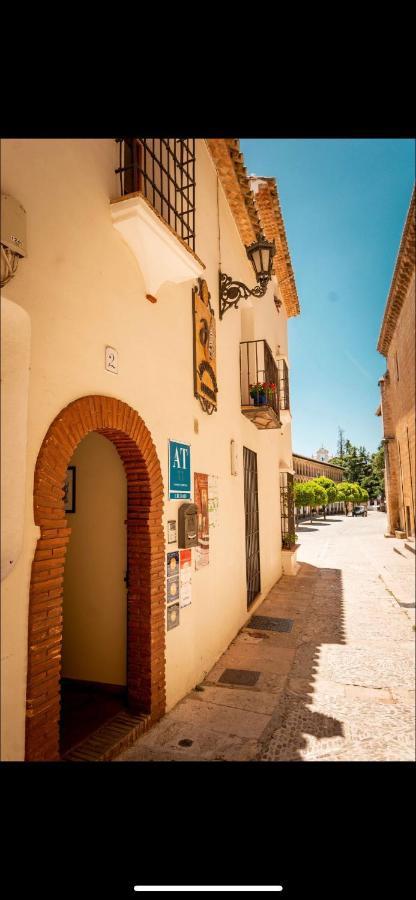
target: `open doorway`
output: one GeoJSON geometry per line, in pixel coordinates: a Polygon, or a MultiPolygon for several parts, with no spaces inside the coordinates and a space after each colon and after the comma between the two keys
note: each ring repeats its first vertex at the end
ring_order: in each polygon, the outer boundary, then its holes
{"type": "MultiPolygon", "coordinates": [[[[33,504],[35,524],[40,528],[32,565],[29,596],[25,747],[25,759],[31,761],[50,761],[62,758],[60,739],[63,620],[63,597],[67,551],[71,536],[74,513],[69,511],[70,497],[65,503],[63,485],[78,446],[91,432],[103,436],[114,446],[121,460],[127,484],[127,534],[128,582],[124,586],[125,558],[120,566],[123,576],[123,590],[127,592],[127,682],[128,714],[123,711],[102,729],[106,734],[99,748],[93,734],[88,740],[95,745],[95,751],[87,758],[110,759],[165,713],[165,624],[163,501],[164,489],[160,464],[151,434],[136,410],[116,398],[90,394],[73,401],[59,412],[49,427],[41,445],[35,466],[33,504]]],[[[76,478],[75,503],[77,509],[81,488],[76,478]]],[[[110,654],[114,642],[112,634],[104,654],[110,654]]],[[[95,619],[91,632],[98,648],[95,619]]],[[[97,603],[96,616],[102,615],[103,603],[97,603]]],[[[105,673],[98,684],[106,684],[109,676],[105,673]]],[[[115,685],[124,691],[125,686],[119,679],[115,685]]],[[[101,483],[100,491],[105,493],[109,485],[101,483]]],[[[87,558],[85,570],[93,568],[87,558]]]]}
{"type": "Polygon", "coordinates": [[[127,592],[126,588],[127,546],[126,524],[127,514],[127,484],[123,465],[114,444],[99,433],[89,433],[78,446],[68,468],[66,507],[71,534],[66,557],[63,599],[63,629],[61,689],[60,749],[62,755],[127,706],[127,592]]]}

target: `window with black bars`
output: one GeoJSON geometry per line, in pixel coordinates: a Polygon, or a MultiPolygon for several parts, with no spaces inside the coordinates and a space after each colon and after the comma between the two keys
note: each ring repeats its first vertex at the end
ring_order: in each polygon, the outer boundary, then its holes
{"type": "Polygon", "coordinates": [[[245,519],[246,561],[247,607],[251,606],[261,590],[260,571],[259,520],[258,497],[257,454],[244,446],[243,450],[244,466],[244,485],[245,519]]]}
{"type": "Polygon", "coordinates": [[[119,158],[119,165],[116,171],[120,178],[120,191],[122,195],[140,192],[152,205],[155,210],[194,251],[195,249],[195,139],[157,138],[124,138],[116,140],[120,147],[119,158]]]}
{"type": "Polygon", "coordinates": [[[279,377],[279,392],[280,410],[290,410],[289,399],[289,376],[287,362],[282,359],[278,361],[279,377]]]}
{"type": "Polygon", "coordinates": [[[295,519],[294,496],[294,478],[292,474],[284,472],[280,474],[280,496],[281,518],[282,549],[288,549],[296,542],[295,531],[295,519]]]}

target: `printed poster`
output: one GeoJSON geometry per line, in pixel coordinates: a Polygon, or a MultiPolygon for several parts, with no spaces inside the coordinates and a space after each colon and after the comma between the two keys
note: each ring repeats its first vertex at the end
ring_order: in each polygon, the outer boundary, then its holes
{"type": "Polygon", "coordinates": [[[208,478],[208,503],[209,525],[210,528],[214,528],[218,526],[218,509],[219,505],[218,482],[218,476],[210,475],[208,478]]]}
{"type": "Polygon", "coordinates": [[[192,571],[192,553],[191,549],[184,549],[180,551],[180,607],[182,608],[191,604],[191,593],[192,571]]]}
{"type": "Polygon", "coordinates": [[[178,626],[179,624],[179,602],[167,608],[167,629],[168,631],[178,626]]]}
{"type": "Polygon", "coordinates": [[[197,507],[198,514],[197,518],[198,524],[198,543],[195,549],[195,569],[199,569],[209,564],[209,523],[208,500],[208,474],[194,473],[194,501],[197,507]]]}
{"type": "Polygon", "coordinates": [[[167,552],[167,581],[166,600],[167,604],[174,602],[179,600],[179,593],[180,589],[179,578],[179,550],[167,552]]]}

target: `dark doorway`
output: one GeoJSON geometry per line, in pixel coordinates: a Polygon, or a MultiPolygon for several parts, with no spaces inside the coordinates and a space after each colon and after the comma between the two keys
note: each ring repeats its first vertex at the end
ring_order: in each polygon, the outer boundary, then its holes
{"type": "Polygon", "coordinates": [[[62,756],[110,719],[114,717],[121,711],[127,708],[127,688],[91,682],[86,682],[62,678],[61,683],[60,749],[62,756]]]}
{"type": "Polygon", "coordinates": [[[245,519],[246,559],[247,607],[249,608],[261,591],[260,570],[259,530],[258,491],[257,460],[257,454],[244,446],[243,450],[244,464],[244,485],[245,519]]]}
{"type": "Polygon", "coordinates": [[[406,505],[406,512],[407,532],[407,536],[410,537],[411,535],[411,522],[410,507],[406,505]]]}
{"type": "Polygon", "coordinates": [[[71,527],[71,536],[67,550],[64,579],[62,666],[60,726],[62,756],[127,706],[127,589],[126,582],[127,556],[127,482],[124,468],[114,444],[104,436],[93,432],[82,439],[72,458],[70,467],[76,475],[77,486],[76,499],[67,511],[71,527]]]}

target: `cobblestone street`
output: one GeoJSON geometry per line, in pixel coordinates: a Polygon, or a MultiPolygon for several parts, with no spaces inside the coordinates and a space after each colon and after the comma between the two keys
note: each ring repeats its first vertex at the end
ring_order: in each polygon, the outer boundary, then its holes
{"type": "Polygon", "coordinates": [[[372,510],[365,519],[338,515],[298,525],[300,571],[296,577],[283,576],[271,591],[255,615],[290,620],[289,631],[283,633],[244,627],[200,685],[181,701],[166,717],[117,759],[124,761],[139,760],[358,760],[386,761],[415,759],[414,702],[415,675],[414,588],[415,555],[404,540],[385,539],[386,515],[372,510]],[[250,678],[253,684],[232,683],[231,678],[250,678]],[[224,676],[225,670],[243,670],[243,675],[224,676]]]}

